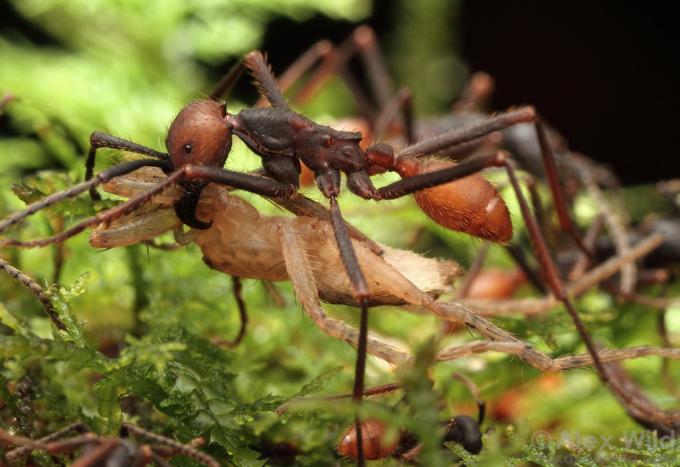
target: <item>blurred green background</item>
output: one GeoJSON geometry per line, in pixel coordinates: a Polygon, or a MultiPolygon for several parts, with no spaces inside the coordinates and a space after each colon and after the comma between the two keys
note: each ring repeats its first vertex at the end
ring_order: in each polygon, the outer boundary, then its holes
{"type": "MultiPolygon", "coordinates": [[[[85,233],[61,246],[32,251],[1,250],[2,257],[50,287],[64,317],[71,317],[68,334],[53,333],[34,297],[5,276],[0,274],[0,401],[0,425],[33,437],[81,419],[100,432],[114,432],[123,417],[184,442],[201,434],[209,439],[208,451],[222,461],[243,465],[277,464],[330,465],[341,461],[333,451],[337,440],[354,415],[350,404],[325,404],[277,418],[272,409],[295,395],[345,393],[351,388],[355,350],[325,335],[301,312],[288,283],[280,286],[286,305],[279,308],[258,281],[245,281],[245,298],[251,313],[248,334],[242,346],[228,352],[210,345],[209,338],[233,336],[239,323],[228,277],[206,268],[196,246],[168,252],[137,246],[100,252],[90,247],[85,233]]],[[[28,200],[66,187],[82,179],[89,134],[99,129],[161,150],[171,119],[185,103],[208,92],[220,75],[243,53],[261,46],[275,21],[337,21],[354,26],[374,13],[372,3],[358,0],[232,1],[154,1],[16,0],[1,4],[6,19],[0,32],[0,95],[8,97],[0,114],[0,217],[23,207],[11,187],[28,200]]],[[[546,430],[558,441],[563,433],[616,437],[639,431],[589,369],[544,377],[512,357],[492,354],[414,370],[398,375],[377,359],[370,358],[366,379],[369,386],[400,379],[411,388],[411,408],[385,409],[399,400],[398,394],[368,408],[424,438],[433,432],[436,421],[475,411],[472,399],[450,376],[453,371],[463,371],[478,384],[493,409],[485,428],[485,449],[479,457],[427,447],[423,465],[448,465],[461,455],[468,465],[586,463],[604,455],[650,463],[677,454],[677,446],[588,453],[576,443],[532,444],[532,434],[546,430]],[[436,381],[434,391],[422,384],[428,374],[436,381]]],[[[448,109],[469,72],[457,51],[459,3],[429,0],[420,2],[397,1],[394,29],[379,38],[395,82],[411,85],[420,114],[438,114],[448,109]]],[[[412,248],[416,236],[419,251],[469,264],[482,243],[431,225],[408,198],[380,206],[347,196],[342,199],[345,216],[375,239],[397,247],[412,248]]],[[[608,296],[594,292],[578,303],[599,341],[610,347],[660,343],[655,331],[657,312],[633,304],[616,305],[608,296]]],[[[508,318],[498,321],[507,329],[553,355],[583,351],[568,319],[558,310],[534,320],[508,318]]],[[[433,318],[384,307],[372,312],[371,329],[421,350],[425,363],[441,324],[433,318]]],[[[45,235],[94,211],[85,196],[36,216],[11,234],[26,239],[45,235]]],[[[348,92],[337,79],[301,112],[321,122],[356,113],[348,92]]],[[[659,359],[640,359],[626,366],[662,406],[674,402],[659,382],[659,359]]],[[[260,161],[236,141],[227,166],[238,171],[257,167],[260,161]]],[[[245,79],[228,103],[231,112],[254,102],[255,94],[245,79]]],[[[355,309],[329,305],[330,313],[356,324],[355,309]]],[[[99,169],[127,157],[105,149],[100,157],[99,169]]],[[[511,263],[501,249],[493,246],[489,262],[506,267],[511,263]]],[[[245,194],[262,212],[280,214],[271,204],[245,194]]],[[[461,333],[436,344],[468,341],[471,336],[461,333]]],[[[290,60],[270,55],[276,73],[290,60]]],[[[293,57],[305,49],[287,51],[293,57]]]]}

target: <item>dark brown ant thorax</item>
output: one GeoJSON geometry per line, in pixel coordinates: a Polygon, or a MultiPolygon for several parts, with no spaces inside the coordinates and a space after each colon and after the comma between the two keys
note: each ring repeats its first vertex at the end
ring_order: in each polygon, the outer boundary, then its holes
{"type": "Polygon", "coordinates": [[[235,133],[255,152],[265,158],[276,156],[299,157],[314,173],[325,172],[333,169],[344,172],[350,173],[365,169],[367,165],[366,159],[359,145],[362,137],[361,133],[336,130],[330,127],[317,124],[305,117],[287,108],[274,107],[264,108],[245,109],[230,119],[235,133]]]}

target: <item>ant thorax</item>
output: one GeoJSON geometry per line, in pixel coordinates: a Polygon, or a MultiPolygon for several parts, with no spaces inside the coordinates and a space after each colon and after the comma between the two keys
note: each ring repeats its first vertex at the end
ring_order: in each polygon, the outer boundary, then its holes
{"type": "Polygon", "coordinates": [[[230,118],[235,134],[241,138],[247,146],[262,157],[280,156],[297,157],[316,173],[323,172],[331,168],[346,172],[353,172],[364,169],[367,165],[364,154],[359,145],[362,138],[361,133],[336,130],[331,127],[318,124],[288,108],[272,107],[245,109],[230,118]]]}

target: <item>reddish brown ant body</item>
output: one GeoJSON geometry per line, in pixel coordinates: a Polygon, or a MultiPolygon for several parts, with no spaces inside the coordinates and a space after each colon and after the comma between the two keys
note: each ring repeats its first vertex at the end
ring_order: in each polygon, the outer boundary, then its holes
{"type": "MultiPolygon", "coordinates": [[[[378,189],[371,182],[369,175],[386,170],[396,171],[406,179],[432,172],[441,172],[442,179],[460,177],[448,175],[452,166],[442,163],[423,163],[411,157],[395,157],[390,146],[374,144],[364,151],[359,144],[362,139],[361,133],[342,131],[318,124],[291,110],[276,89],[271,75],[267,73],[265,61],[259,53],[251,53],[245,58],[246,64],[253,72],[273,107],[245,109],[234,115],[228,113],[224,105],[213,100],[202,100],[191,103],[180,112],[170,127],[166,143],[170,157],[171,168],[175,170],[186,165],[222,167],[231,146],[231,133],[237,135],[254,152],[262,157],[265,172],[280,184],[281,195],[285,196],[298,188],[301,161],[314,172],[317,184],[326,198],[333,199],[340,193],[340,172],[346,173],[349,190],[363,198],[378,200],[396,198],[416,191],[416,199],[425,212],[444,226],[497,241],[507,241],[511,237],[512,228],[507,208],[491,185],[482,176],[475,176],[455,184],[428,181],[428,177],[421,177],[419,184],[415,180],[378,189]],[[453,192],[454,185],[463,187],[453,192]]],[[[189,226],[203,228],[208,227],[195,218],[195,205],[199,191],[197,187],[189,185],[186,198],[176,206],[179,217],[189,226]]],[[[528,110],[518,116],[519,121],[533,118],[532,112],[528,110]]]]}

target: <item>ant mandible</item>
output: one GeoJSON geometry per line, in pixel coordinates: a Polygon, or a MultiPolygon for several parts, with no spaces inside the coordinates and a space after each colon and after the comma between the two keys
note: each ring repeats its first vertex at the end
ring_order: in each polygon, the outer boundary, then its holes
{"type": "MultiPolygon", "coordinates": [[[[232,68],[208,99],[194,101],[182,109],[170,126],[166,142],[167,154],[98,131],[91,135],[91,147],[86,164],[86,181],[62,192],[49,196],[0,222],[1,231],[43,208],[88,190],[94,198],[99,184],[146,166],[160,167],[168,177],[151,189],[116,207],[100,213],[48,238],[28,241],[1,239],[0,246],[39,247],[63,241],[93,225],[107,223],[133,210],[170,186],[179,185],[186,193],[174,206],[181,221],[194,228],[204,229],[211,225],[196,218],[195,209],[202,189],[208,183],[223,184],[269,197],[289,197],[295,195],[298,189],[301,160],[313,171],[319,189],[330,201],[331,220],[339,252],[361,309],[359,337],[353,396],[358,402],[362,397],[367,335],[367,317],[370,295],[365,277],[361,270],[337,201],[340,190],[340,174],[345,173],[349,190],[365,199],[380,200],[394,199],[417,192],[426,197],[427,189],[460,179],[491,166],[509,166],[503,152],[476,158],[457,165],[430,171],[419,170],[417,157],[470,141],[519,123],[534,122],[540,130],[536,113],[532,107],[520,108],[463,128],[455,129],[403,149],[395,155],[389,145],[376,144],[363,151],[360,146],[361,133],[342,131],[318,124],[290,109],[280,91],[263,55],[257,51],[247,54],[243,63],[232,68]],[[249,70],[259,91],[272,105],[268,108],[247,108],[236,114],[227,113],[226,104],[216,100],[232,87],[243,71],[243,64],[249,70]],[[234,133],[253,151],[261,157],[265,176],[232,171],[222,168],[230,151],[234,133]],[[152,157],[120,164],[93,176],[95,153],[101,147],[121,149],[152,157]],[[369,176],[386,170],[398,171],[405,178],[380,188],[374,186],[369,176]]],[[[507,208],[495,190],[480,206],[477,194],[471,191],[460,203],[476,203],[486,225],[483,236],[500,241],[508,240],[512,231],[507,208]]],[[[443,214],[438,207],[449,204],[450,200],[441,198],[441,192],[434,191],[425,213],[441,223],[448,216],[456,216],[456,210],[447,208],[443,214]]],[[[361,425],[357,424],[358,456],[362,460],[361,425]]]]}

